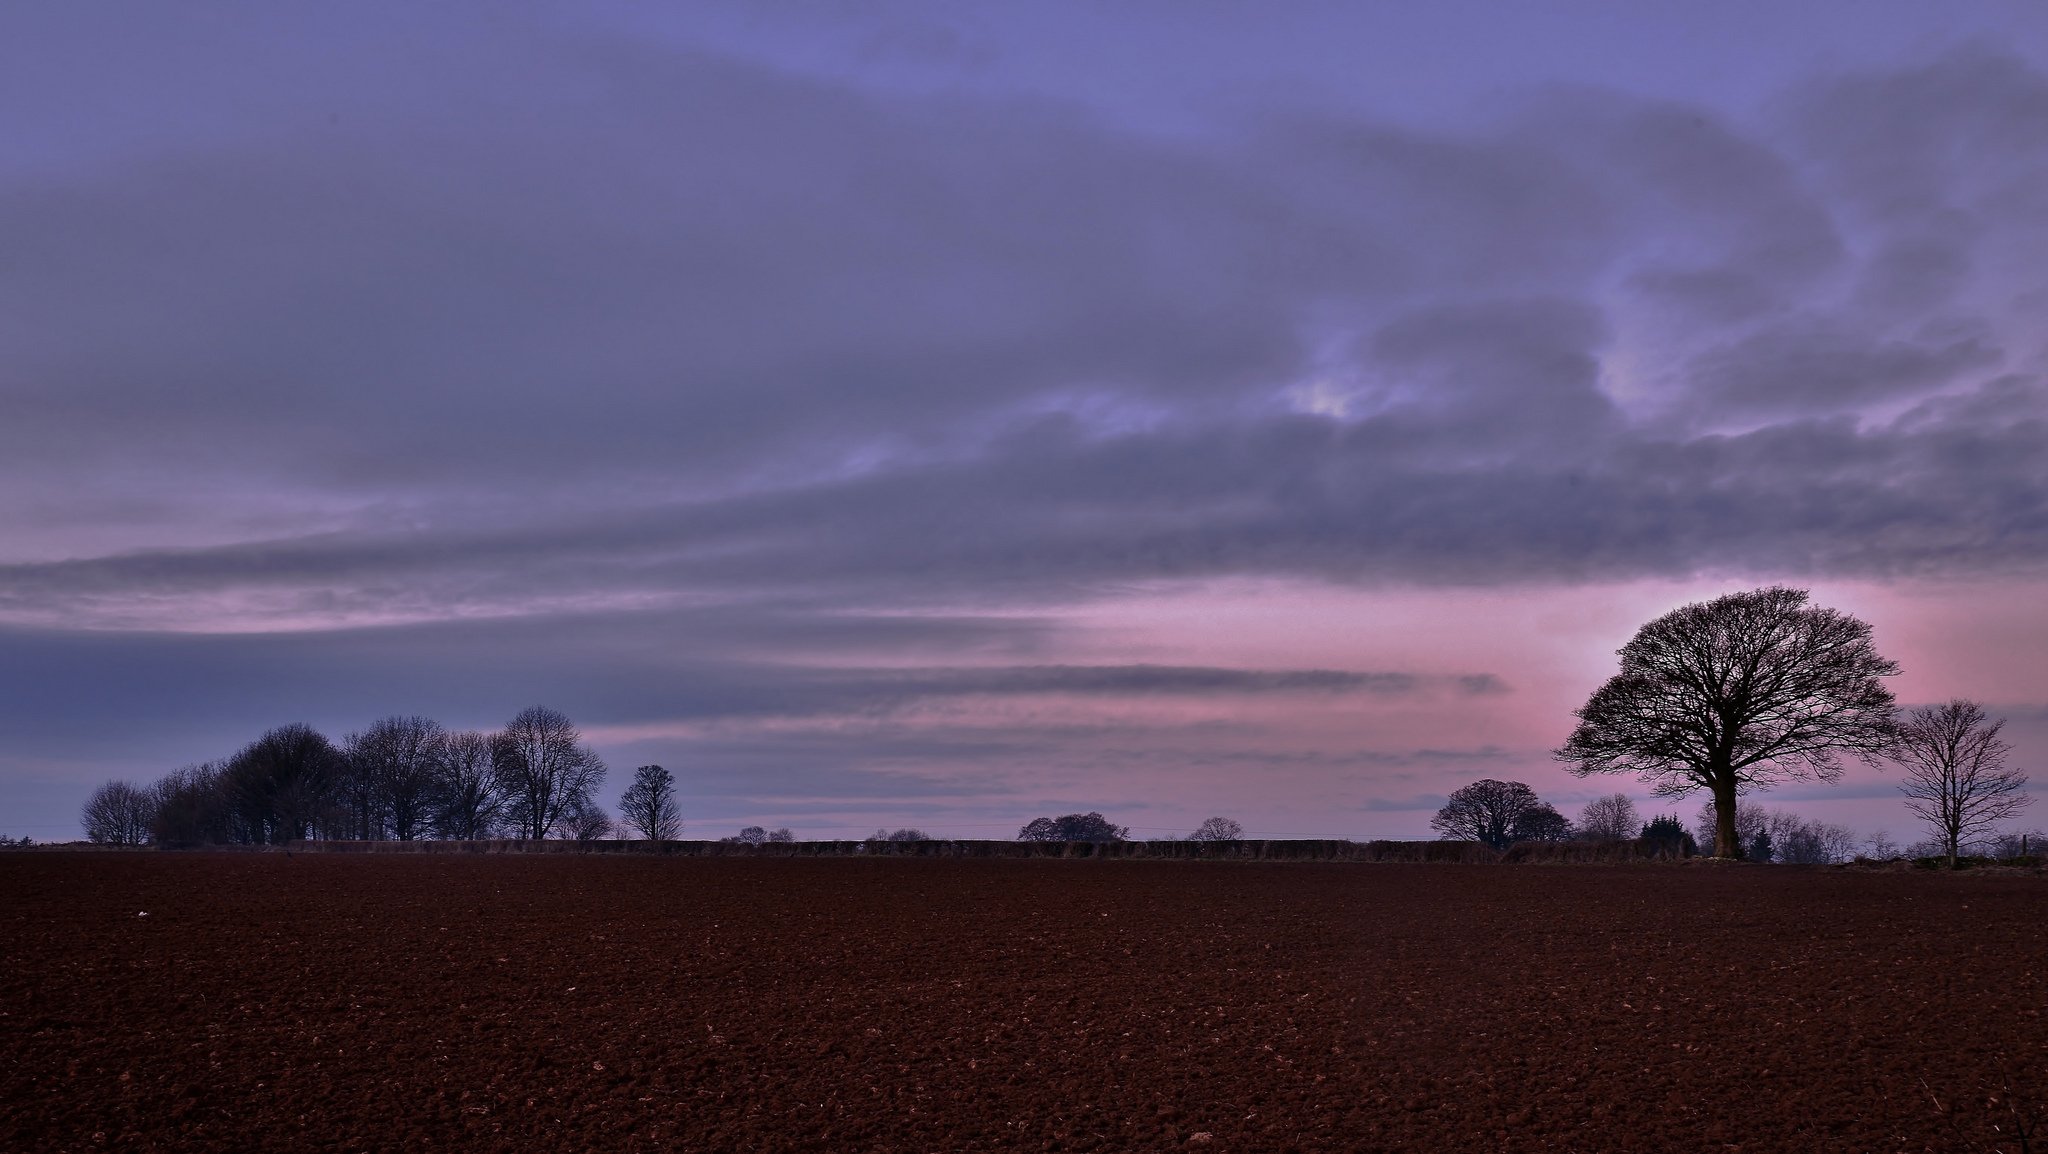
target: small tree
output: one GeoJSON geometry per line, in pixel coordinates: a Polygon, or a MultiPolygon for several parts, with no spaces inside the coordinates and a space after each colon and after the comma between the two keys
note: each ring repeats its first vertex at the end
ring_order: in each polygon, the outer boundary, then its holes
{"type": "Polygon", "coordinates": [[[791,830],[785,827],[769,832],[766,839],[769,844],[789,844],[795,842],[795,836],[791,830]]]}
{"type": "Polygon", "coordinates": [[[756,826],[748,826],[741,829],[737,835],[729,840],[740,844],[753,845],[765,844],[768,838],[767,832],[764,827],[756,826]]]}
{"type": "Polygon", "coordinates": [[[1888,749],[1894,698],[1879,679],[1898,673],[1898,665],[1876,654],[1867,623],[1834,610],[1808,607],[1806,590],[1770,587],[1689,605],[1646,624],[1620,652],[1622,668],[1577,713],[1580,723],[1555,757],[1570,764],[1573,774],[1636,773],[1659,796],[1681,796],[1698,789],[1709,790],[1716,810],[1715,853],[1725,857],[1741,856],[1735,819],[1737,792],[1788,778],[1839,779],[1842,751],[1871,761],[1888,749]]]}
{"type": "Polygon", "coordinates": [[[1187,839],[1191,841],[1233,841],[1242,839],[1244,831],[1240,823],[1228,817],[1212,817],[1205,820],[1187,839]]]}
{"type": "Polygon", "coordinates": [[[1128,834],[1128,827],[1115,826],[1096,811],[1085,814],[1069,814],[1054,818],[1040,817],[1021,828],[1017,839],[1031,841],[1122,841],[1128,834]]]}
{"type": "Polygon", "coordinates": [[[634,780],[623,793],[620,801],[622,818],[644,838],[651,841],[665,841],[677,838],[683,828],[674,795],[674,780],[671,773],[659,765],[646,765],[636,768],[634,780]]]}
{"type": "Polygon", "coordinates": [[[1483,779],[1451,793],[1446,804],[1429,823],[1444,839],[1476,841],[1495,849],[1503,849],[1513,841],[1517,822],[1528,812],[1544,805],[1525,783],[1483,779]]]}
{"type": "Polygon", "coordinates": [[[97,844],[129,846],[144,844],[150,840],[156,813],[155,799],[150,792],[124,781],[109,781],[94,791],[83,807],[81,821],[88,839],[97,844]]]}
{"type": "Polygon", "coordinates": [[[929,835],[915,828],[902,828],[892,831],[878,828],[876,832],[866,840],[874,842],[919,842],[933,840],[929,835]]]}
{"type": "Polygon", "coordinates": [[[1635,805],[1627,794],[1618,792],[1588,801],[1582,809],[1578,825],[1580,835],[1593,840],[1610,841],[1625,840],[1636,834],[1641,824],[1635,805]]]}
{"type": "Polygon", "coordinates": [[[1748,856],[1750,860],[1761,863],[1771,862],[1776,854],[1771,836],[1767,829],[1758,832],[1748,847],[1748,856]]]}
{"type": "Polygon", "coordinates": [[[1999,736],[2005,720],[1992,720],[1977,703],[1957,698],[1945,704],[1914,710],[1899,727],[1891,757],[1907,772],[1901,787],[1908,809],[1927,824],[1938,839],[1951,867],[1956,865],[1961,843],[2015,814],[2032,801],[2022,792],[2028,777],[2007,764],[2012,747],[1999,736]]]}

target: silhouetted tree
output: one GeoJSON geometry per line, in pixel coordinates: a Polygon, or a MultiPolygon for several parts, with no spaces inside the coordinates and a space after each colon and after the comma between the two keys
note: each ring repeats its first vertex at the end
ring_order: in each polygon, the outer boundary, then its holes
{"type": "Polygon", "coordinates": [[[795,842],[795,837],[792,831],[785,827],[770,832],[767,836],[767,842],[773,844],[786,844],[795,842]]]}
{"type": "Polygon", "coordinates": [[[1635,835],[1641,823],[1632,799],[1625,793],[1617,793],[1593,799],[1583,806],[1577,826],[1580,836],[1594,840],[1611,841],[1625,840],[1635,835]]]}
{"type": "Polygon", "coordinates": [[[768,839],[768,834],[764,827],[756,826],[748,826],[741,829],[737,835],[723,840],[740,844],[755,845],[765,844],[768,839]]]}
{"type": "Polygon", "coordinates": [[[505,801],[493,772],[493,742],[490,736],[472,731],[449,734],[443,744],[442,755],[431,800],[434,829],[439,836],[459,840],[475,840],[493,836],[505,801]]]}
{"type": "Polygon", "coordinates": [[[236,754],[227,765],[226,775],[233,803],[237,840],[274,844],[306,838],[329,802],[331,789],[340,772],[342,757],[327,739],[309,726],[295,723],[273,728],[236,754]]]}
{"type": "Polygon", "coordinates": [[[1899,727],[1890,756],[1907,772],[1901,787],[1908,809],[1931,828],[1952,868],[1957,862],[1960,844],[1974,835],[1985,832],[2031,803],[2023,791],[2028,777],[2008,764],[2011,746],[2000,737],[2005,721],[1991,719],[1977,703],[1957,698],[1945,704],[1913,710],[1899,727]]]}
{"type": "Polygon", "coordinates": [[[1212,817],[1207,819],[1188,836],[1189,841],[1232,841],[1241,839],[1244,833],[1242,825],[1235,820],[1225,817],[1212,817]]]}
{"type": "Polygon", "coordinates": [[[1539,801],[1536,805],[1522,812],[1515,820],[1509,832],[1509,841],[1563,842],[1570,839],[1574,832],[1568,820],[1550,805],[1539,801]]]}
{"type": "Polygon", "coordinates": [[[1555,755],[1578,774],[1634,772],[1660,796],[1678,796],[1702,788],[1710,791],[1716,810],[1716,854],[1740,856],[1735,819],[1737,791],[1794,776],[1834,781],[1841,771],[1837,753],[1850,752],[1870,761],[1885,751],[1890,740],[1893,696],[1878,679],[1898,673],[1898,666],[1875,652],[1867,623],[1830,609],[1810,608],[1807,591],[1773,586],[1688,605],[1646,624],[1620,652],[1622,668],[1577,713],[1581,723],[1555,755]]]}
{"type": "Polygon", "coordinates": [[[1032,841],[1122,841],[1128,834],[1128,828],[1114,825],[1096,811],[1085,814],[1069,814],[1054,818],[1041,817],[1033,820],[1020,830],[1018,839],[1032,841]]]}
{"type": "Polygon", "coordinates": [[[349,735],[344,746],[352,780],[351,792],[359,788],[374,820],[363,823],[363,837],[376,838],[387,832],[401,841],[413,840],[426,832],[437,780],[445,764],[447,734],[434,720],[417,716],[393,716],[375,721],[363,733],[349,735]]]}
{"type": "Polygon", "coordinates": [[[1748,846],[1748,859],[1761,863],[1771,862],[1775,855],[1775,849],[1769,831],[1759,831],[1748,846]]]}
{"type": "Polygon", "coordinates": [[[1683,857],[1693,856],[1699,852],[1696,840],[1675,814],[1655,817],[1643,826],[1640,837],[1650,851],[1670,856],[1683,857]]]}
{"type": "Polygon", "coordinates": [[[155,816],[155,801],[150,792],[124,781],[108,781],[92,793],[82,809],[81,821],[88,839],[97,844],[129,846],[144,844],[150,840],[155,816]]]}
{"type": "Polygon", "coordinates": [[[236,840],[231,790],[225,765],[221,763],[206,763],[173,770],[153,784],[151,791],[155,805],[151,835],[159,844],[174,845],[222,844],[236,840]]]}
{"type": "Polygon", "coordinates": [[[659,765],[647,765],[636,768],[634,781],[626,788],[620,800],[622,818],[644,838],[653,841],[673,840],[680,835],[682,825],[674,794],[674,780],[671,773],[659,765]]]}
{"type": "Polygon", "coordinates": [[[918,842],[934,840],[922,831],[915,828],[902,828],[892,831],[880,828],[867,840],[878,842],[918,842]]]}
{"type": "Polygon", "coordinates": [[[597,755],[582,744],[578,731],[564,714],[538,705],[521,711],[493,741],[493,776],[505,797],[508,816],[526,839],[544,840],[573,808],[591,806],[590,794],[602,781],[607,770],[597,755]]]}
{"type": "Polygon", "coordinates": [[[1503,849],[1514,840],[1517,823],[1529,812],[1544,804],[1525,783],[1483,779],[1453,792],[1430,824],[1444,839],[1476,841],[1495,849],[1503,849]]]}

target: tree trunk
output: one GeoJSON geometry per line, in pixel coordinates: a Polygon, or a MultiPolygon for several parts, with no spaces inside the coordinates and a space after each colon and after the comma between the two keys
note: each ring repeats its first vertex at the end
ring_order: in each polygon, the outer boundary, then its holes
{"type": "Polygon", "coordinates": [[[1713,796],[1716,813],[1716,843],[1714,853],[1716,857],[1739,859],[1743,857],[1743,850],[1739,843],[1736,824],[1736,793],[1732,775],[1717,774],[1713,790],[1713,796]]]}

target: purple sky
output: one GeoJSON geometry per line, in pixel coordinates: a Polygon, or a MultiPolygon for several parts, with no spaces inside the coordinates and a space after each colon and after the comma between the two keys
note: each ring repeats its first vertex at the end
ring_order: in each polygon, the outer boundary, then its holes
{"type": "MultiPolygon", "coordinates": [[[[1523,779],[1565,811],[1618,788],[1662,811],[1632,779],[1573,780],[1547,760],[1635,627],[1682,602],[1767,582],[1798,583],[1872,623],[1907,704],[1968,694],[2006,717],[2028,768],[2048,746],[2048,8],[2025,2],[1240,4],[148,5],[77,2],[0,10],[0,833],[66,839],[91,786],[226,755],[268,726],[303,719],[337,737],[392,712],[489,729],[536,702],[568,711],[614,767],[606,801],[647,760],[675,770],[693,836],[761,823],[820,838],[913,824],[939,835],[1005,837],[1034,815],[1096,808],[1144,835],[1183,831],[1220,812],[1257,835],[1420,836],[1447,791],[1481,776],[1523,779]]],[[[1763,800],[1904,840],[1915,834],[1889,776],[1859,769],[1834,789],[1786,788],[1763,800]]]]}

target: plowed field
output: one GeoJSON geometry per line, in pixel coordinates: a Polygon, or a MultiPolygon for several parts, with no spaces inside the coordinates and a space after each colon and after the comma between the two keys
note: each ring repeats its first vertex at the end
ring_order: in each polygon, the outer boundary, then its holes
{"type": "Polygon", "coordinates": [[[1762,867],[1515,867],[967,860],[81,853],[0,855],[0,1145],[20,1152],[92,1149],[1323,1150],[2020,1150],[2015,1125],[2033,1125],[2032,1150],[2048,1147],[2048,883],[2041,878],[1762,867]]]}

